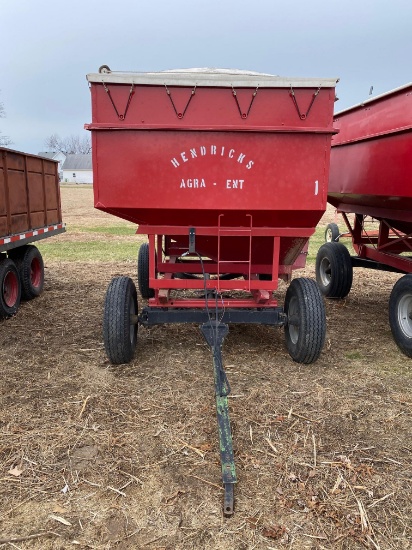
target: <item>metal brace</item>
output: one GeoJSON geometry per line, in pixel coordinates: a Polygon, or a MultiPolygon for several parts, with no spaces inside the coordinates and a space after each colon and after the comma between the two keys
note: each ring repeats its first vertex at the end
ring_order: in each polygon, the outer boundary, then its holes
{"type": "Polygon", "coordinates": [[[134,94],[134,83],[132,83],[129,94],[128,100],[123,114],[119,114],[119,113],[109,90],[105,82],[102,79],[102,83],[107,94],[111,102],[118,117],[118,119],[122,121],[125,120],[127,112],[129,108],[132,97],[134,94]]]}
{"type": "Polygon", "coordinates": [[[165,82],[165,88],[171,102],[176,115],[179,119],[183,119],[184,116],[187,110],[192,99],[196,92],[196,84],[194,87],[192,91],[183,113],[177,111],[177,110],[172,98],[171,94],[165,82]]]}
{"type": "Polygon", "coordinates": [[[308,116],[311,109],[316,98],[320,91],[321,87],[320,85],[316,92],[312,94],[312,99],[307,110],[305,114],[301,113],[295,95],[292,85],[290,87],[290,92],[289,94],[293,101],[297,111],[300,119],[302,120],[306,120],[307,116],[308,116]]]}
{"type": "Polygon", "coordinates": [[[232,84],[232,94],[236,102],[239,112],[240,115],[242,119],[246,119],[248,116],[251,110],[252,105],[257,94],[259,84],[256,88],[255,92],[253,92],[251,101],[248,109],[246,113],[242,111],[237,97],[237,93],[232,84]]]}

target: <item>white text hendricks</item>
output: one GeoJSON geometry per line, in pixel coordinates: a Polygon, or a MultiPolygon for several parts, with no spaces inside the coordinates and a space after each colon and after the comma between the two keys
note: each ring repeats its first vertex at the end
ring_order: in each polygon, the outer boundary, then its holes
{"type": "Polygon", "coordinates": [[[245,160],[246,155],[243,153],[237,153],[234,148],[229,149],[224,146],[218,147],[215,145],[211,145],[210,147],[202,146],[190,149],[188,153],[184,151],[180,153],[180,157],[171,159],[172,165],[176,168],[182,164],[188,162],[188,160],[196,158],[199,156],[205,156],[208,154],[223,157],[227,157],[236,160],[240,164],[244,164],[246,168],[250,170],[254,164],[254,160],[245,160]]]}

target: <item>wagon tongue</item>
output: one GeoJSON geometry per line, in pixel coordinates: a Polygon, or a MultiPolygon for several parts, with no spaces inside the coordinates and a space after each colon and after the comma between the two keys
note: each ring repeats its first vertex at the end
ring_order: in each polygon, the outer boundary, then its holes
{"type": "Polygon", "coordinates": [[[223,365],[221,352],[224,339],[229,332],[229,328],[227,324],[221,323],[216,319],[202,325],[201,330],[213,354],[213,360],[215,391],[218,426],[220,446],[220,450],[222,473],[222,479],[224,486],[224,515],[228,517],[234,514],[234,484],[237,481],[236,476],[231,432],[228,408],[228,396],[230,392],[230,387],[223,365]]]}

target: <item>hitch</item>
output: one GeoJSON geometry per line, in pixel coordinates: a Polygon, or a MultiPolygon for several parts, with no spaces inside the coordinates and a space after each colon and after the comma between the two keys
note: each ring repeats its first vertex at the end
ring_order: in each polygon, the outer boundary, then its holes
{"type": "Polygon", "coordinates": [[[228,325],[220,322],[216,319],[203,324],[200,328],[202,333],[212,352],[213,358],[214,377],[217,417],[219,437],[222,474],[222,480],[224,487],[224,505],[223,512],[226,517],[232,516],[234,512],[234,485],[237,481],[234,461],[234,457],[227,398],[230,392],[230,386],[223,365],[221,352],[224,339],[229,331],[228,325]]]}

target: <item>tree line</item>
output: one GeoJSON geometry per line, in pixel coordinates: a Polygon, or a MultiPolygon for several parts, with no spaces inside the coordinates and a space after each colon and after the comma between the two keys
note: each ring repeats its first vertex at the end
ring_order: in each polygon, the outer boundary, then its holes
{"type": "Polygon", "coordinates": [[[88,135],[81,136],[77,135],[73,135],[66,137],[62,138],[57,134],[52,134],[45,140],[45,144],[47,151],[54,152],[61,152],[65,154],[89,154],[91,151],[91,143],[90,136],[88,135]]]}

